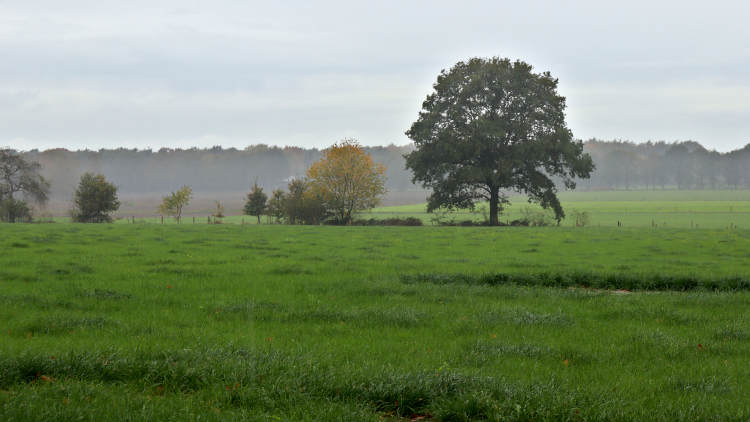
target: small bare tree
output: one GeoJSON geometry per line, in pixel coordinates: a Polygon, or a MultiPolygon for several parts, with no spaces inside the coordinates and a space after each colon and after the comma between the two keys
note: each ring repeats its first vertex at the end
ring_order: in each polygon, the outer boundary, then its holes
{"type": "Polygon", "coordinates": [[[216,209],[213,215],[212,213],[213,218],[214,216],[214,222],[217,223],[221,223],[223,218],[225,217],[224,212],[224,207],[223,205],[219,200],[215,201],[216,205],[216,209]]]}
{"type": "Polygon", "coordinates": [[[188,186],[184,186],[177,191],[171,193],[163,198],[162,204],[158,207],[158,212],[163,215],[168,215],[174,217],[178,223],[180,222],[183,208],[188,205],[192,196],[192,189],[188,186]]]}

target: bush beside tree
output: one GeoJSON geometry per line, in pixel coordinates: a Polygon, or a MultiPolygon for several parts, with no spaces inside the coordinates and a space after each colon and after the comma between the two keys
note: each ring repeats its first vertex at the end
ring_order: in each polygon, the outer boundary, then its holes
{"type": "Polygon", "coordinates": [[[285,212],[284,209],[284,201],[286,200],[286,196],[284,192],[280,189],[275,189],[272,194],[268,201],[266,208],[266,213],[269,217],[273,218],[276,223],[280,223],[281,222],[285,212]]]}

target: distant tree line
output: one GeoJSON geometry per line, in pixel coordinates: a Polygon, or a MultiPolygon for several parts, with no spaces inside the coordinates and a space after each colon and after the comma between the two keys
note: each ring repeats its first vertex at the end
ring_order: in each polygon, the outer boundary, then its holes
{"type": "Polygon", "coordinates": [[[596,168],[590,179],[579,181],[578,187],[585,190],[589,189],[737,189],[750,187],[750,144],[746,144],[743,148],[723,153],[707,149],[697,142],[690,141],[669,143],[662,141],[636,144],[628,141],[604,141],[592,139],[584,143],[584,150],[592,156],[596,168]]]}
{"type": "MultiPolygon", "coordinates": [[[[260,144],[241,149],[216,147],[205,149],[161,149],[157,151],[129,149],[104,149],[97,151],[70,151],[63,149],[25,151],[21,155],[31,162],[38,162],[41,166],[41,175],[50,182],[50,199],[68,200],[76,188],[82,174],[88,172],[105,175],[117,188],[120,195],[159,194],[174,191],[185,185],[191,186],[195,195],[210,193],[228,193],[245,192],[255,182],[269,190],[286,187],[291,180],[304,176],[308,168],[322,157],[322,151],[314,148],[284,147],[269,146],[260,144]]],[[[386,190],[396,192],[422,190],[411,183],[411,173],[405,169],[403,155],[411,151],[412,146],[364,147],[376,163],[383,165],[386,169],[386,190]]]]}
{"type": "MultiPolygon", "coordinates": [[[[287,186],[291,180],[303,176],[312,163],[321,158],[321,150],[255,145],[241,150],[232,148],[137,150],[123,149],[92,151],[72,151],[57,149],[42,151],[32,150],[20,154],[29,162],[38,162],[41,166],[40,174],[50,183],[49,195],[51,199],[68,200],[75,190],[82,174],[88,172],[105,175],[119,189],[119,193],[128,195],[155,194],[177,190],[184,185],[190,185],[196,194],[212,192],[244,192],[256,182],[270,191],[287,186]]],[[[750,144],[740,149],[725,153],[708,150],[696,142],[650,142],[637,144],[629,141],[606,141],[592,139],[584,142],[584,151],[592,156],[595,166],[590,178],[578,182],[578,189],[587,190],[612,189],[735,189],[750,187],[750,144]]],[[[413,145],[366,148],[375,162],[386,166],[386,189],[391,192],[420,191],[421,187],[412,183],[412,173],[406,169],[403,155],[414,151],[413,145]]]]}

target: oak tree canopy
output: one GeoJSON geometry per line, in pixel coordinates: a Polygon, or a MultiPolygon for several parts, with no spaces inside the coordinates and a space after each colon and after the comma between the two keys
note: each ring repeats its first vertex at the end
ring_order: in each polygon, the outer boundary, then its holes
{"type": "Polygon", "coordinates": [[[439,74],[432,93],[427,96],[418,117],[406,134],[414,142],[416,149],[405,156],[406,166],[413,171],[413,181],[433,190],[428,201],[428,211],[440,208],[473,208],[476,202],[484,200],[489,202],[490,224],[497,225],[499,212],[507,199],[501,192],[512,190],[527,194],[530,201],[537,202],[544,208],[553,208],[558,223],[565,215],[556,194],[557,188],[552,177],[556,177],[569,189],[575,188],[575,179],[589,177],[594,167],[591,157],[583,151],[583,143],[574,139],[565,122],[565,98],[557,93],[558,80],[552,77],[549,72],[533,73],[532,66],[524,62],[495,57],[490,59],[474,58],[457,64],[439,74]]]}

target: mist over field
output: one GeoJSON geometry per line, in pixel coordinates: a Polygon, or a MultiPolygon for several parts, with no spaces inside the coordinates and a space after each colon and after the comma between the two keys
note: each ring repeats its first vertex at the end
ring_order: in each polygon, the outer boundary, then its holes
{"type": "MultiPolygon", "coordinates": [[[[251,185],[256,182],[268,191],[285,187],[291,179],[303,176],[310,165],[321,157],[321,150],[316,148],[286,147],[255,145],[243,149],[215,147],[206,149],[191,148],[181,149],[140,150],[128,148],[76,151],[62,149],[25,151],[25,156],[42,164],[42,174],[51,181],[50,210],[58,214],[65,212],[81,173],[89,172],[102,173],[114,183],[125,200],[123,213],[153,214],[160,197],[185,185],[191,186],[195,195],[194,208],[204,211],[211,208],[216,200],[224,201],[230,209],[239,209],[251,185]]],[[[592,156],[596,167],[590,179],[578,180],[578,190],[645,189],[736,189],[750,186],[750,148],[746,147],[725,153],[709,150],[697,142],[662,142],[637,144],[623,141],[605,141],[593,139],[584,143],[584,150],[592,156]]],[[[365,148],[375,161],[386,166],[386,188],[388,192],[382,201],[383,205],[422,204],[429,192],[412,181],[412,173],[405,168],[404,155],[415,149],[411,145],[365,148]]]]}

